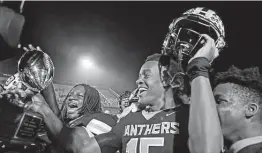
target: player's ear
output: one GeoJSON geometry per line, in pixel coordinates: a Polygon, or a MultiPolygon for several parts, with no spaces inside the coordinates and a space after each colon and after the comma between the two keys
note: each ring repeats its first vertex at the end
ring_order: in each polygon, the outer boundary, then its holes
{"type": "Polygon", "coordinates": [[[258,104],[254,103],[249,103],[246,108],[245,110],[245,114],[247,118],[251,118],[252,117],[258,112],[259,108],[258,104]]]}

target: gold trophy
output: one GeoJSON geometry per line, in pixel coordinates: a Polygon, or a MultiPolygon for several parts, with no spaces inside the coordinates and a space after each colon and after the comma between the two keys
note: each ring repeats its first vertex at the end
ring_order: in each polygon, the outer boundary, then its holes
{"type": "MultiPolygon", "coordinates": [[[[25,111],[23,108],[26,103],[31,100],[31,97],[27,97],[26,99],[13,98],[13,100],[1,99],[0,102],[1,107],[0,108],[0,141],[2,140],[17,144],[32,144],[36,137],[38,129],[39,130],[42,120],[41,115],[30,111],[25,111]]],[[[35,50],[31,51],[28,51],[22,55],[18,63],[18,73],[10,77],[6,82],[3,88],[7,90],[18,88],[24,90],[30,90],[35,94],[39,93],[44,89],[52,82],[54,75],[54,66],[52,61],[50,57],[42,51],[35,50]]]]}

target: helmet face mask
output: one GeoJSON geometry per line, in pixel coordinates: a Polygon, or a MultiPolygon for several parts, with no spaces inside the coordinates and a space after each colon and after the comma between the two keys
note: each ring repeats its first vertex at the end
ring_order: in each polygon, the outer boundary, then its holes
{"type": "Polygon", "coordinates": [[[218,16],[211,10],[207,10],[203,16],[203,10],[206,8],[196,8],[190,10],[186,12],[180,17],[174,20],[170,25],[168,34],[167,34],[163,44],[162,53],[167,55],[171,55],[180,61],[185,59],[189,59],[193,57],[202,46],[198,43],[205,39],[200,34],[207,34],[214,39],[217,48],[220,52],[225,45],[224,36],[225,36],[224,31],[224,27],[222,22],[218,16]]]}

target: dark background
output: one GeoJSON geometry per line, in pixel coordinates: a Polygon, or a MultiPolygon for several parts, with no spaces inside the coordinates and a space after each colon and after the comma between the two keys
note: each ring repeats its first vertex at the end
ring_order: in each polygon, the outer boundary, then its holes
{"type": "MultiPolygon", "coordinates": [[[[106,87],[110,87],[119,92],[132,89],[136,87],[135,82],[137,78],[140,67],[148,55],[155,53],[160,53],[161,46],[166,34],[168,31],[168,27],[172,20],[187,10],[194,7],[207,7],[217,12],[221,17],[225,26],[227,47],[220,55],[214,66],[216,71],[221,71],[225,70],[232,64],[240,68],[255,66],[262,67],[261,56],[261,47],[262,25],[261,21],[262,7],[262,2],[175,2],[115,2],[54,2],[27,2],[26,0],[23,14],[26,19],[26,24],[21,38],[22,44],[27,44],[31,43],[39,46],[52,57],[55,67],[55,80],[63,82],[85,82],[92,85],[100,85],[106,87]],[[97,67],[89,70],[82,68],[76,63],[80,56],[91,56],[95,62],[97,67]]],[[[0,72],[12,74],[16,72],[16,63],[19,56],[18,53],[16,57],[0,62],[0,72]]]]}

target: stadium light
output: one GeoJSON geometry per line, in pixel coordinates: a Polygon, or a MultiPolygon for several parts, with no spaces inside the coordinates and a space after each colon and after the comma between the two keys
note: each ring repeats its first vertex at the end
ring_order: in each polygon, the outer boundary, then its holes
{"type": "Polygon", "coordinates": [[[93,67],[94,65],[93,61],[91,59],[87,57],[82,57],[80,60],[80,62],[81,66],[88,69],[93,67]]]}

